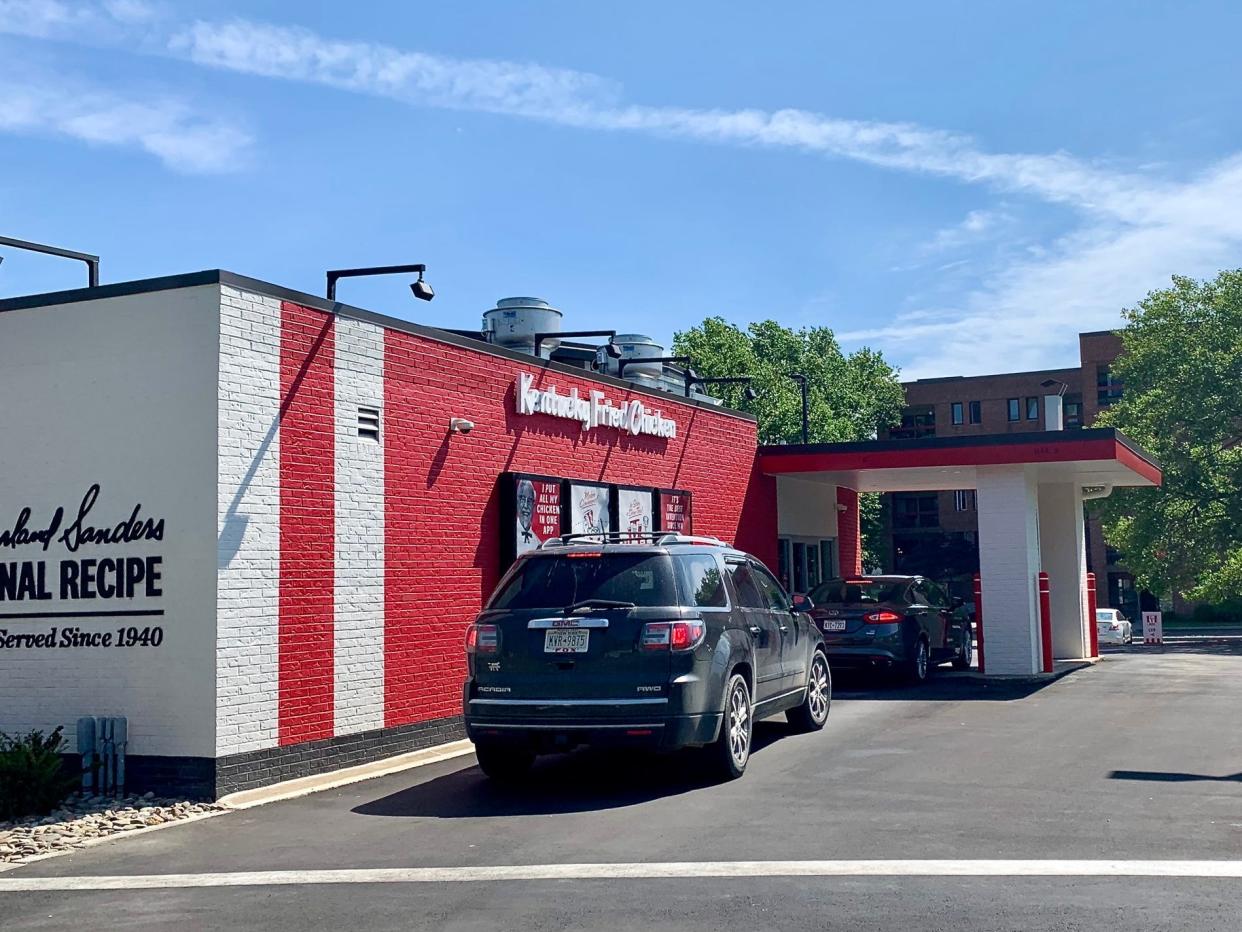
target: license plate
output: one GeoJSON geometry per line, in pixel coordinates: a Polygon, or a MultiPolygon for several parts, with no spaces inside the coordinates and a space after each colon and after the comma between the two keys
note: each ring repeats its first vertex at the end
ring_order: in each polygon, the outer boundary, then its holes
{"type": "Polygon", "coordinates": [[[550,629],[545,632],[545,642],[544,649],[546,653],[585,653],[588,649],[590,631],[577,629],[550,629]]]}
{"type": "Polygon", "coordinates": [[[824,621],[823,630],[827,632],[840,632],[846,630],[847,622],[845,619],[828,619],[824,621]]]}

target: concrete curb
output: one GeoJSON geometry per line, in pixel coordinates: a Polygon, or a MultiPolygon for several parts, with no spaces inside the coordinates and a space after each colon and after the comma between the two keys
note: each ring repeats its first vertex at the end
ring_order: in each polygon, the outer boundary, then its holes
{"type": "Polygon", "coordinates": [[[242,810],[277,801],[295,798],[361,781],[459,757],[473,752],[474,746],[469,740],[460,740],[356,766],[235,793],[220,798],[216,802],[233,810],[242,810]]]}
{"type": "Polygon", "coordinates": [[[983,685],[989,684],[1026,685],[1048,684],[1056,681],[1072,673],[1092,667],[1099,662],[1099,658],[1082,658],[1070,660],[1055,661],[1053,673],[1006,675],[982,674],[975,672],[960,672],[952,674],[951,680],[946,678],[946,682],[966,682],[983,685]]]}
{"type": "Polygon", "coordinates": [[[0,863],[0,873],[52,858],[69,855],[87,848],[224,815],[265,804],[298,797],[463,756],[473,752],[473,744],[467,740],[461,740],[352,767],[228,795],[214,803],[227,808],[219,811],[198,814],[178,820],[86,840],[80,845],[60,851],[54,851],[34,856],[19,862],[0,863]]]}

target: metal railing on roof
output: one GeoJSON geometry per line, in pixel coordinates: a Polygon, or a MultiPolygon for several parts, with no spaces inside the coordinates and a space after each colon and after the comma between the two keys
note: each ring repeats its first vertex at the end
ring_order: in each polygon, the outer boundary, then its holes
{"type": "Polygon", "coordinates": [[[568,546],[574,544],[594,544],[599,545],[621,543],[650,543],[657,546],[676,545],[703,545],[721,547],[729,547],[727,543],[715,537],[699,535],[688,535],[675,532],[659,531],[645,532],[620,531],[616,532],[577,533],[565,534],[547,540],[540,545],[540,549],[568,546]]]}

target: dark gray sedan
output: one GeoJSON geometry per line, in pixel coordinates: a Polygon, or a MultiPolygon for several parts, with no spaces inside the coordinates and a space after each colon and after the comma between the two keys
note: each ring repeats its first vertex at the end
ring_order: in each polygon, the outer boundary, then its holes
{"type": "Polygon", "coordinates": [[[915,684],[925,681],[934,666],[950,661],[957,670],[970,668],[973,658],[972,630],[960,598],[950,597],[940,585],[921,576],[875,575],[828,580],[812,590],[809,597],[814,606],[810,613],[822,632],[832,668],[858,668],[896,671],[915,684]]]}

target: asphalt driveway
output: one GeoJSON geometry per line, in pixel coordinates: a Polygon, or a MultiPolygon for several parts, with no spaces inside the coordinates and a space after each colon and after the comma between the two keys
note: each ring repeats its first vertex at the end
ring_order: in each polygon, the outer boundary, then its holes
{"type": "Polygon", "coordinates": [[[384,871],[416,868],[727,862],[857,862],[870,859],[1120,860],[1133,864],[1191,859],[1232,862],[1242,859],[1242,638],[1192,638],[1164,646],[1110,652],[1098,666],[1045,685],[988,685],[945,675],[920,692],[839,681],[829,726],[819,735],[793,735],[782,721],[760,724],[751,768],[740,782],[713,784],[688,756],[627,758],[583,752],[539,762],[529,788],[505,791],[490,784],[467,757],[106,845],[0,874],[0,924],[6,929],[54,929],[76,924],[84,909],[125,928],[315,928],[340,926],[387,928],[749,928],[758,921],[784,928],[1119,928],[1236,929],[1242,912],[1242,880],[1192,878],[1099,876],[900,877],[879,873],[826,877],[764,876],[483,880],[467,883],[387,883],[384,871]],[[269,884],[78,892],[4,892],[4,882],[21,878],[227,873],[285,871],[269,884]],[[300,882],[293,872],[345,869],[381,871],[339,883],[300,882]]]}

